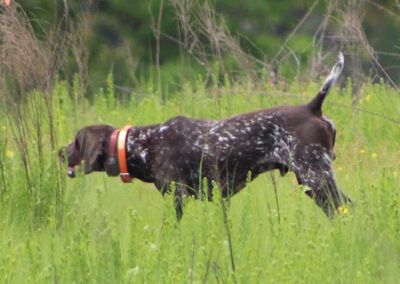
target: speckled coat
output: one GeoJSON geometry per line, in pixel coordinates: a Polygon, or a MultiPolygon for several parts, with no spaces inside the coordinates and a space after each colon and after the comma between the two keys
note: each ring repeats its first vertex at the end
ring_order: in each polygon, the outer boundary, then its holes
{"type": "MultiPolygon", "coordinates": [[[[211,200],[213,191],[213,180],[220,186],[223,197],[229,197],[240,191],[249,179],[253,179],[263,172],[276,169],[283,175],[290,171],[294,172],[299,183],[310,188],[306,192],[324,211],[330,217],[339,206],[352,201],[337,187],[331,164],[335,158],[334,149],[336,131],[333,122],[322,115],[322,104],[331,87],[343,68],[343,57],[339,57],[338,63],[334,67],[318,94],[310,103],[303,105],[276,107],[238,115],[217,121],[196,119],[179,116],[170,119],[163,123],[131,128],[128,133],[126,150],[128,170],[131,175],[145,182],[152,182],[164,194],[170,191],[171,182],[175,183],[175,202],[178,218],[182,217],[182,197],[187,196],[203,197],[204,188],[208,188],[207,195],[211,200]]],[[[81,160],[85,160],[85,173],[107,170],[108,145],[111,133],[115,128],[108,125],[96,125],[87,127],[79,131],[74,142],[67,146],[68,164],[70,169],[79,164],[81,160]]]]}

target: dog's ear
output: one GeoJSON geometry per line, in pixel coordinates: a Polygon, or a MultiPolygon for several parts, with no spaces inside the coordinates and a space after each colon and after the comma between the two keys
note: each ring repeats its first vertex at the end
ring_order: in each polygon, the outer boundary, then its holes
{"type": "Polygon", "coordinates": [[[99,171],[103,170],[104,147],[104,143],[105,137],[98,132],[94,132],[89,129],[84,129],[77,134],[75,142],[75,150],[78,150],[80,160],[84,160],[84,167],[85,165],[84,171],[86,175],[94,171],[99,171]]]}
{"type": "Polygon", "coordinates": [[[81,148],[83,159],[85,162],[85,174],[91,173],[93,171],[100,171],[104,170],[103,164],[104,156],[104,145],[103,141],[96,141],[92,143],[86,143],[85,147],[82,150],[81,148]]]}

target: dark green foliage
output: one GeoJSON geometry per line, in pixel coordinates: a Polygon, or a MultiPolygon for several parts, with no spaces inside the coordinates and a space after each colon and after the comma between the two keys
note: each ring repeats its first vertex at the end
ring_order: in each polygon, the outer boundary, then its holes
{"type": "MultiPolygon", "coordinates": [[[[90,51],[89,66],[90,75],[89,87],[93,92],[109,73],[112,69],[117,85],[138,87],[135,77],[140,78],[141,73],[147,74],[155,63],[156,39],[154,31],[157,26],[160,4],[161,0],[141,1],[111,0],[113,1],[68,1],[70,16],[73,21],[83,11],[90,10],[90,14],[83,14],[89,21],[88,46],[90,51]]],[[[275,57],[284,42],[315,2],[311,0],[293,1],[289,0],[275,1],[256,0],[248,1],[217,0],[208,2],[215,9],[219,19],[223,18],[232,34],[241,37],[240,43],[244,51],[260,60],[281,59],[275,57]]],[[[400,31],[398,7],[390,0],[385,1],[367,2],[363,4],[363,27],[372,47],[376,50],[387,52],[379,55],[382,65],[390,68],[386,71],[399,83],[399,77],[397,58],[385,53],[398,53],[396,40],[400,31]]],[[[327,12],[328,1],[318,1],[311,14],[287,44],[300,61],[302,70],[306,70],[311,54],[320,46],[313,46],[312,41],[327,12]]],[[[180,64],[180,48],[177,41],[183,41],[183,32],[178,23],[176,13],[170,1],[165,1],[162,11],[160,63],[164,66],[180,64]]],[[[53,23],[59,20],[64,12],[64,1],[31,0],[19,2],[31,17],[39,19],[33,23],[37,30],[45,30],[53,23]]],[[[338,38],[338,32],[341,28],[340,14],[334,12],[327,28],[323,45],[326,50],[342,46],[343,39],[338,38]]],[[[282,70],[278,73],[284,78],[291,78],[295,72],[297,62],[286,47],[281,64],[282,70]]],[[[365,53],[362,57],[364,70],[368,72],[372,67],[365,53]]],[[[204,1],[192,1],[194,5],[203,5],[204,1]]],[[[171,68],[166,67],[164,73],[170,72],[171,68]]]]}

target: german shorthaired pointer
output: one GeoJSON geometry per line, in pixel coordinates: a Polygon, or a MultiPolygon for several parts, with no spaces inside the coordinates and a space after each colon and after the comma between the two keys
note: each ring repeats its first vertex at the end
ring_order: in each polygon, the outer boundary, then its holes
{"type": "MultiPolygon", "coordinates": [[[[223,197],[229,197],[240,191],[246,184],[250,172],[251,180],[264,172],[278,168],[282,176],[289,171],[294,171],[299,184],[308,186],[307,195],[314,199],[328,216],[332,216],[337,208],[352,200],[337,188],[331,164],[335,158],[334,149],[336,131],[333,122],[322,114],[322,104],[331,87],[343,69],[344,59],[340,52],[337,62],[316,97],[309,104],[292,106],[281,106],[238,115],[217,121],[190,118],[179,116],[170,119],[164,123],[131,128],[127,133],[126,148],[127,167],[131,175],[145,182],[152,182],[162,194],[169,193],[171,182],[175,182],[175,206],[178,218],[182,217],[182,197],[187,196],[201,197],[203,192],[203,179],[207,180],[208,199],[212,199],[212,180],[220,186],[223,197]]],[[[109,125],[93,125],[81,129],[77,134],[74,142],[66,147],[68,159],[68,176],[74,177],[74,167],[84,161],[86,175],[94,171],[106,171],[110,175],[119,175],[119,170],[109,169],[106,162],[109,155],[110,134],[116,129],[109,125]]],[[[59,157],[63,158],[62,150],[59,157]]]]}

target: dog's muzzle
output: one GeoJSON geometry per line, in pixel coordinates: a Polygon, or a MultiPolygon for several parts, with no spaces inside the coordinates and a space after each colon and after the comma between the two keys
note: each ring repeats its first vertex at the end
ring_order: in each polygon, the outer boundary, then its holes
{"type": "Polygon", "coordinates": [[[73,167],[68,167],[67,170],[67,174],[70,178],[74,178],[75,176],[75,171],[73,167]]]}

